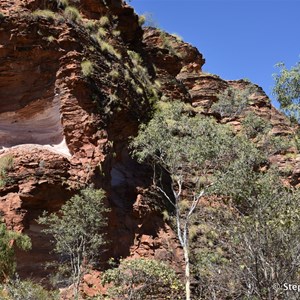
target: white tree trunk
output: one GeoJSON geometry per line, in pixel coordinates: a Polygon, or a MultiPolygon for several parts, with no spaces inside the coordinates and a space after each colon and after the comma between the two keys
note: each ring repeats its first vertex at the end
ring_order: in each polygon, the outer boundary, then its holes
{"type": "Polygon", "coordinates": [[[183,248],[184,253],[185,267],[185,286],[186,296],[186,300],[190,300],[191,299],[190,282],[190,269],[189,256],[188,249],[187,245],[184,245],[183,248]]]}

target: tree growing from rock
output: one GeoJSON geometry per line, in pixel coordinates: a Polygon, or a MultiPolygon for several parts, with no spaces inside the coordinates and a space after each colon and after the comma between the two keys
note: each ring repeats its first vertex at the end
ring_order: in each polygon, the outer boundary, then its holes
{"type": "Polygon", "coordinates": [[[103,190],[97,190],[90,188],[86,188],[80,192],[80,194],[73,197],[63,205],[58,213],[45,214],[37,220],[38,222],[48,227],[42,231],[52,236],[55,246],[54,251],[59,254],[64,264],[71,275],[74,293],[74,299],[78,299],[80,282],[83,276],[86,272],[95,262],[101,251],[107,242],[103,231],[107,225],[107,219],[105,215],[108,211],[104,204],[105,195],[103,190]]]}
{"type": "Polygon", "coordinates": [[[140,162],[147,162],[151,164],[154,170],[153,181],[154,187],[159,190],[172,206],[175,215],[177,236],[184,253],[185,267],[185,291],[187,300],[191,299],[190,276],[189,239],[189,222],[201,198],[205,195],[209,188],[214,182],[212,175],[212,171],[220,166],[221,162],[224,164],[228,163],[232,143],[233,135],[231,131],[225,126],[218,125],[214,119],[197,115],[191,117],[192,111],[185,108],[184,104],[175,102],[173,104],[169,103],[164,103],[147,125],[142,125],[136,138],[132,140],[133,155],[140,162]]]}
{"type": "Polygon", "coordinates": [[[293,119],[299,122],[300,118],[300,62],[299,62],[289,70],[288,70],[283,62],[277,65],[280,69],[280,74],[274,74],[275,84],[273,91],[281,107],[285,113],[293,119]]]}

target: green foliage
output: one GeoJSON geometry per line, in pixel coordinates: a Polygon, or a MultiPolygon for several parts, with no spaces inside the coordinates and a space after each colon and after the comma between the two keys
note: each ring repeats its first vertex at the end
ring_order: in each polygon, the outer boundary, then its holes
{"type": "Polygon", "coordinates": [[[210,191],[219,195],[227,196],[235,201],[239,205],[245,205],[244,201],[248,201],[252,196],[256,194],[256,182],[259,175],[258,171],[260,167],[267,163],[267,156],[252,143],[244,137],[237,136],[232,145],[232,150],[230,156],[232,160],[231,163],[226,166],[219,171],[215,173],[215,176],[219,178],[211,188],[210,191]]]}
{"type": "Polygon", "coordinates": [[[55,39],[56,38],[51,35],[47,37],[47,41],[50,43],[52,43],[55,39]]]}
{"type": "Polygon", "coordinates": [[[100,26],[106,26],[110,24],[109,18],[106,16],[102,16],[99,21],[100,26]]]}
{"type": "MultiPolygon", "coordinates": [[[[177,102],[171,103],[164,103],[161,109],[157,111],[152,120],[146,125],[141,126],[138,136],[132,141],[133,155],[141,162],[149,160],[152,163],[161,165],[176,181],[179,177],[203,185],[199,180],[200,174],[206,174],[209,168],[216,166],[217,161],[226,157],[233,135],[230,129],[225,126],[218,125],[214,119],[198,115],[190,118],[184,104],[177,102]]],[[[201,188],[198,184],[198,188],[201,188]]]]}
{"type": "Polygon", "coordinates": [[[114,37],[119,37],[121,33],[119,30],[114,30],[113,29],[112,34],[114,37]]]}
{"type": "Polygon", "coordinates": [[[249,87],[241,90],[229,86],[226,90],[218,95],[219,100],[213,104],[211,108],[212,112],[217,113],[222,117],[229,117],[233,118],[239,115],[246,109],[248,105],[250,100],[250,96],[254,93],[254,87],[249,87]]]}
{"type": "Polygon", "coordinates": [[[81,68],[82,74],[86,77],[88,77],[92,75],[94,70],[93,63],[91,61],[87,60],[86,60],[81,63],[81,68]]]}
{"type": "Polygon", "coordinates": [[[242,122],[243,127],[243,131],[247,138],[251,138],[250,139],[262,136],[269,132],[271,128],[271,124],[269,122],[253,113],[254,112],[251,112],[247,114],[245,118],[242,122]]]}
{"type": "Polygon", "coordinates": [[[6,155],[8,156],[4,156],[0,157],[0,188],[4,186],[7,182],[8,180],[7,175],[7,171],[11,170],[13,167],[13,157],[10,155],[6,155]]]}
{"type": "Polygon", "coordinates": [[[146,20],[146,16],[144,15],[140,15],[138,19],[138,22],[140,26],[143,26],[144,25],[146,20]]]}
{"type": "Polygon", "coordinates": [[[107,31],[102,27],[99,27],[97,33],[100,37],[105,37],[107,35],[107,31]]]}
{"type": "Polygon", "coordinates": [[[168,50],[171,55],[175,55],[176,56],[181,57],[181,53],[176,50],[175,45],[170,37],[170,36],[167,35],[166,32],[162,31],[160,31],[160,37],[162,41],[162,46],[163,48],[168,50]]]}
{"type": "Polygon", "coordinates": [[[20,249],[25,250],[29,250],[31,247],[31,243],[30,238],[26,235],[19,233],[13,231],[7,230],[6,225],[0,222],[0,282],[2,282],[6,279],[10,277],[14,274],[16,266],[15,261],[15,251],[13,246],[14,244],[20,249]]]}
{"type": "Polygon", "coordinates": [[[293,138],[294,144],[296,147],[299,153],[300,151],[300,129],[297,129],[294,135],[294,140],[293,138]]]}
{"type": "MultiPolygon", "coordinates": [[[[133,139],[131,145],[133,149],[133,154],[139,162],[146,162],[153,166],[154,174],[153,181],[156,187],[164,196],[174,208],[174,212],[176,223],[177,236],[184,252],[186,268],[186,274],[189,274],[189,225],[190,219],[200,200],[204,193],[208,192],[208,187],[213,183],[214,179],[211,175],[212,171],[221,167],[225,168],[231,161],[230,153],[232,148],[233,133],[229,128],[223,125],[219,125],[214,119],[198,115],[193,116],[191,108],[179,102],[175,101],[171,103],[161,103],[161,105],[148,124],[141,126],[137,137],[133,139]],[[183,187],[186,187],[184,197],[182,193],[183,187]]],[[[186,289],[186,299],[190,299],[190,276],[186,275],[185,281],[186,289]]]]}
{"type": "Polygon", "coordinates": [[[0,300],[59,300],[59,296],[57,292],[52,292],[48,291],[38,284],[32,282],[28,280],[22,282],[19,278],[12,280],[5,284],[0,287],[0,300]],[[2,294],[1,292],[2,288],[2,294]]]}
{"type": "Polygon", "coordinates": [[[285,66],[283,62],[277,65],[280,69],[280,74],[273,74],[275,81],[275,86],[273,92],[277,98],[277,99],[280,104],[280,106],[287,115],[298,122],[299,122],[300,114],[299,103],[300,105],[300,64],[299,62],[289,70],[285,66]]]}
{"type": "Polygon", "coordinates": [[[103,39],[102,41],[100,37],[99,36],[98,41],[99,43],[102,51],[106,52],[116,57],[120,60],[122,57],[120,53],[116,51],[114,47],[105,41],[103,39]]]}
{"type": "Polygon", "coordinates": [[[114,79],[117,79],[120,75],[118,70],[114,69],[110,71],[109,76],[110,76],[114,79]]]}
{"type": "Polygon", "coordinates": [[[157,101],[158,97],[157,95],[158,89],[155,83],[153,84],[149,75],[147,68],[143,66],[143,62],[142,58],[139,53],[129,50],[128,49],[127,53],[131,61],[131,66],[125,64],[128,70],[125,70],[125,79],[129,81],[137,94],[141,95],[145,94],[145,95],[151,104],[157,101]],[[129,74],[132,73],[133,77],[129,74]]]}
{"type": "MultiPolygon", "coordinates": [[[[300,262],[299,240],[300,224],[300,213],[299,190],[288,189],[280,183],[280,179],[276,173],[272,170],[259,176],[256,183],[257,194],[247,201],[251,204],[251,209],[247,214],[242,216],[237,228],[238,243],[241,248],[239,255],[240,265],[243,266],[243,276],[241,276],[241,281],[245,287],[250,287],[244,294],[256,295],[261,299],[278,299],[284,291],[280,289],[278,290],[271,288],[276,283],[281,285],[284,282],[298,282],[299,278],[300,262]]],[[[286,295],[283,299],[295,299],[286,295]]]]}
{"type": "Polygon", "coordinates": [[[64,11],[64,16],[68,19],[72,21],[78,22],[77,21],[81,20],[81,17],[79,12],[77,8],[72,6],[67,6],[64,11]]]}
{"type": "Polygon", "coordinates": [[[290,136],[275,136],[271,134],[265,136],[262,140],[259,145],[259,148],[267,154],[268,156],[280,153],[283,154],[292,146],[292,137],[290,136]]]}
{"type": "Polygon", "coordinates": [[[193,299],[211,300],[212,299],[239,299],[238,296],[241,295],[241,287],[239,279],[239,267],[235,258],[239,250],[232,241],[233,229],[237,222],[238,216],[233,208],[228,201],[212,198],[210,202],[203,201],[200,207],[191,222],[191,229],[196,227],[197,234],[190,243],[191,261],[192,274],[194,275],[194,281],[193,299]]]}
{"type": "Polygon", "coordinates": [[[95,31],[98,27],[97,21],[93,20],[86,20],[88,21],[84,22],[84,27],[88,29],[90,31],[95,31]]]}
{"type": "MultiPolygon", "coordinates": [[[[233,148],[236,157],[220,176],[221,180],[216,181],[211,191],[221,196],[226,196],[233,199],[240,216],[236,218],[235,225],[231,221],[231,227],[226,228],[231,232],[232,240],[236,245],[235,260],[236,267],[230,265],[232,275],[230,280],[234,280],[237,289],[244,295],[258,296],[259,299],[277,299],[282,291],[277,291],[269,287],[275,283],[282,284],[285,280],[293,282],[299,280],[298,276],[300,266],[298,262],[300,257],[298,232],[300,228],[299,209],[299,190],[288,189],[281,184],[281,180],[276,169],[270,169],[266,171],[259,170],[268,164],[264,153],[266,150],[260,145],[260,149],[242,137],[237,137],[242,140],[233,148]]],[[[204,265],[203,252],[200,257],[199,266],[204,265]]],[[[213,257],[205,255],[204,258],[215,262],[213,257]]]]}
{"type": "Polygon", "coordinates": [[[105,195],[103,190],[95,190],[88,188],[81,191],[80,194],[73,197],[63,205],[58,213],[53,213],[49,215],[44,215],[38,219],[38,224],[43,224],[49,227],[43,230],[46,233],[51,235],[55,243],[54,251],[62,257],[71,274],[72,282],[74,285],[74,297],[77,295],[80,281],[87,268],[93,265],[101,252],[101,248],[106,245],[106,240],[105,236],[102,232],[107,225],[107,221],[105,215],[108,211],[105,207],[103,202],[105,195]]]}
{"type": "MultiPolygon", "coordinates": [[[[300,256],[299,235],[300,224],[299,209],[299,189],[290,189],[282,184],[277,170],[273,169],[258,172],[255,167],[256,163],[251,158],[256,156],[252,150],[252,155],[247,154],[249,147],[244,147],[237,161],[228,169],[228,173],[220,180],[216,184],[215,188],[219,188],[219,195],[228,195],[237,202],[236,209],[231,211],[235,213],[229,218],[223,215],[211,215],[202,208],[196,218],[197,222],[204,222],[198,226],[197,238],[193,242],[193,261],[196,265],[193,270],[194,274],[199,274],[201,281],[199,285],[201,292],[201,299],[212,299],[213,294],[219,299],[237,299],[241,295],[251,297],[246,299],[251,299],[255,296],[259,299],[297,299],[291,295],[283,294],[283,290],[272,289],[272,285],[287,282],[298,282],[300,266],[299,261],[300,256]]],[[[223,213],[230,212],[229,206],[225,208],[215,209],[223,213]]]]}
{"type": "Polygon", "coordinates": [[[112,283],[113,285],[108,288],[108,293],[111,299],[116,297],[120,297],[123,299],[133,299],[137,300],[148,299],[153,299],[153,297],[164,296],[164,299],[181,299],[180,294],[182,287],[173,269],[165,264],[156,260],[139,258],[141,259],[121,260],[118,268],[109,269],[103,273],[103,284],[107,284],[112,283]]]}
{"type": "Polygon", "coordinates": [[[46,18],[48,20],[52,20],[56,19],[56,15],[53,11],[46,9],[44,10],[37,10],[32,13],[33,16],[46,18]]]}

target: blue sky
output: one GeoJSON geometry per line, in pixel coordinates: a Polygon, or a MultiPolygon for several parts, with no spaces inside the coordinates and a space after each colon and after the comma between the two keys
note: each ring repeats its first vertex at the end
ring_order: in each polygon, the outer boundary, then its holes
{"type": "MultiPolygon", "coordinates": [[[[186,41],[196,46],[206,59],[206,63],[202,69],[207,72],[214,73],[225,79],[234,79],[247,78],[262,87],[272,100],[272,91],[273,81],[272,74],[278,71],[274,66],[277,62],[285,62],[288,68],[295,64],[300,58],[300,0],[132,0],[130,3],[135,9],[138,14],[151,13],[153,19],[161,29],[171,33],[177,33],[186,41]]],[[[273,104],[278,105],[273,100],[273,104]]]]}

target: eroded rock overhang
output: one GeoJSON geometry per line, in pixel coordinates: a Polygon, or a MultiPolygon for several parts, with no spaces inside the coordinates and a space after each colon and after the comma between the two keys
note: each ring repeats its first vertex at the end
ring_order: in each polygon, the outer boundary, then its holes
{"type": "Polygon", "coordinates": [[[19,147],[30,149],[34,147],[46,149],[65,156],[71,156],[70,152],[65,141],[61,119],[61,102],[59,92],[56,86],[56,74],[59,68],[58,55],[56,51],[46,50],[39,46],[24,46],[24,42],[10,40],[2,31],[1,40],[0,59],[1,63],[0,70],[0,154],[12,148],[19,147]]]}
{"type": "Polygon", "coordinates": [[[0,151],[6,150],[13,147],[36,147],[43,148],[67,156],[71,155],[64,138],[63,129],[61,121],[60,106],[60,102],[59,95],[55,95],[54,98],[49,101],[44,101],[44,99],[39,99],[30,103],[23,108],[16,111],[0,113],[0,151]]]}

